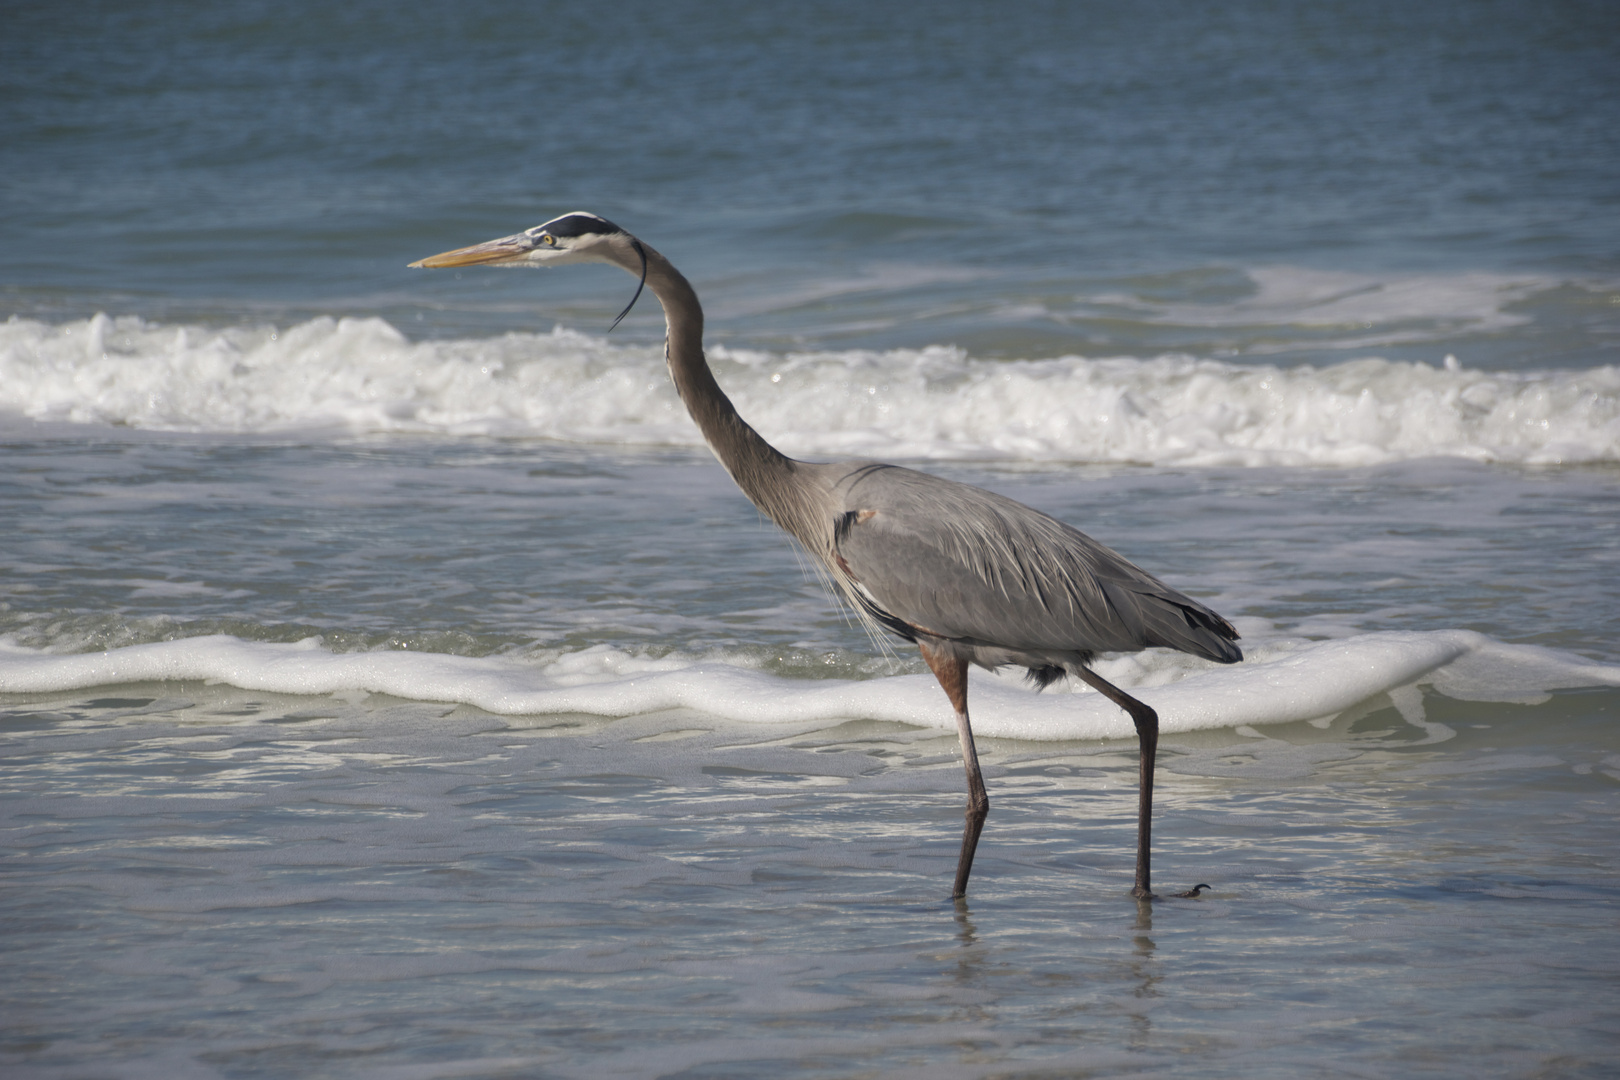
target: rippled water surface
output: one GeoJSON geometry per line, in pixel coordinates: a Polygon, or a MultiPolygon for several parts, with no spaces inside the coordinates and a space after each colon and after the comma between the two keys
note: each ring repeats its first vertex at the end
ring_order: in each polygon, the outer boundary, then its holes
{"type": "MultiPolygon", "coordinates": [[[[962,778],[942,694],[919,687],[935,728],[856,719],[736,721],[686,707],[609,719],[577,713],[517,716],[349,690],[316,697],[236,690],[227,683],[151,682],[5,697],[9,1061],[31,1075],[76,1075],[74,1063],[115,1062],[118,1075],[155,1076],[181,1063],[198,1075],[556,1076],[1034,1074],[1454,1075],[1459,1060],[1515,1074],[1601,1075],[1614,1060],[1614,845],[1620,760],[1612,687],[1475,703],[1408,686],[1323,721],[1172,734],[1161,747],[1156,880],[1166,892],[1208,882],[1212,893],[1140,908],[1129,899],[1135,747],[1125,740],[982,740],[993,810],[966,905],[949,903],[962,778]]],[[[687,451],[618,452],[414,439],[309,444],[132,435],[10,445],[7,635],[14,648],[184,647],[200,633],[376,649],[565,661],[608,646],[675,665],[717,659],[787,703],[827,679],[891,679],[921,665],[875,654],[711,463],[687,451]]],[[[1364,471],[962,468],[955,473],[1051,509],[1190,583],[1218,582],[1254,656],[1273,643],[1448,626],[1602,657],[1613,625],[1614,489],[1607,474],[1423,463],[1364,471]],[[1524,550],[1540,552],[1536,576],[1515,571],[1524,550]]],[[[1122,681],[1163,679],[1152,667],[1108,669],[1122,681]]],[[[272,678],[285,656],[234,676],[272,678]]]]}

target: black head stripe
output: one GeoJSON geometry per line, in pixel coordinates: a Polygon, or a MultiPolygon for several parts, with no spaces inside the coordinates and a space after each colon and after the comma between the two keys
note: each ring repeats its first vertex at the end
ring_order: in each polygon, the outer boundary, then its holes
{"type": "Polygon", "coordinates": [[[541,229],[559,238],[572,238],[590,234],[609,235],[622,232],[620,228],[607,220],[594,215],[576,212],[564,215],[546,223],[541,229]]]}

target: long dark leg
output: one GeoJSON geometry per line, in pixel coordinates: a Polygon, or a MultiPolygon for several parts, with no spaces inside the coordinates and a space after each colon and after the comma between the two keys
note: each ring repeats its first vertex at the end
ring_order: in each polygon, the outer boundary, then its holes
{"type": "Polygon", "coordinates": [[[1120,690],[1088,669],[1078,668],[1074,673],[1130,715],[1139,737],[1139,793],[1137,858],[1135,880],[1132,895],[1139,899],[1155,899],[1150,886],[1152,793],[1158,731],[1158,716],[1152,708],[1120,690]]]}
{"type": "Polygon", "coordinates": [[[967,781],[968,792],[963,839],[952,895],[954,900],[965,895],[976,847],[989,809],[989,803],[977,757],[967,710],[967,662],[947,655],[923,642],[918,642],[921,653],[948,696],[954,709],[967,781]]]}

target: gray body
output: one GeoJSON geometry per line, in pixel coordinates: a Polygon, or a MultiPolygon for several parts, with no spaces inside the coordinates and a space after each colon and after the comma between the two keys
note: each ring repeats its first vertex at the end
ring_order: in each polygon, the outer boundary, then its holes
{"type": "Polygon", "coordinates": [[[667,323],[666,357],[673,382],[713,452],[750,500],[809,551],[873,632],[886,631],[916,643],[954,705],[969,789],[969,806],[953,895],[963,896],[988,805],[966,708],[966,670],[969,663],[990,669],[1020,664],[1040,686],[1070,673],[1126,709],[1137,729],[1142,753],[1135,896],[1149,899],[1151,794],[1158,719],[1149,707],[1098,677],[1087,666],[1095,654],[1166,646],[1227,664],[1241,660],[1236,631],[1214,611],[1175,590],[1073,527],[995,493],[908,469],[874,462],[808,463],[784,457],[743,421],[712,375],[702,351],[703,310],[689,283],[666,259],[634,237],[596,215],[575,212],[515,235],[424,259],[414,266],[445,267],[475,264],[539,266],[582,261],[607,261],[641,277],[663,306],[667,323]]]}
{"type": "Polygon", "coordinates": [[[892,465],[854,463],[811,467],[803,473],[831,492],[833,565],[874,619],[912,641],[919,632],[939,640],[947,653],[990,670],[1013,663],[1037,673],[1085,666],[1097,652],[1130,652],[1159,645],[1222,661],[1241,659],[1223,620],[1202,604],[1174,590],[1075,528],[1012,500],[978,488],[892,465]]]}

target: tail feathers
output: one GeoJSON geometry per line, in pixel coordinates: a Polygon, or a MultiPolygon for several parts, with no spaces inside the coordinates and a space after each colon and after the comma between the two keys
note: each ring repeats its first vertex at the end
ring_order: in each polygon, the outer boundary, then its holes
{"type": "Polygon", "coordinates": [[[1056,665],[1045,665],[1028,668],[1026,677],[1035,687],[1037,691],[1043,691],[1051,685],[1065,678],[1068,673],[1064,667],[1056,665]]]}

